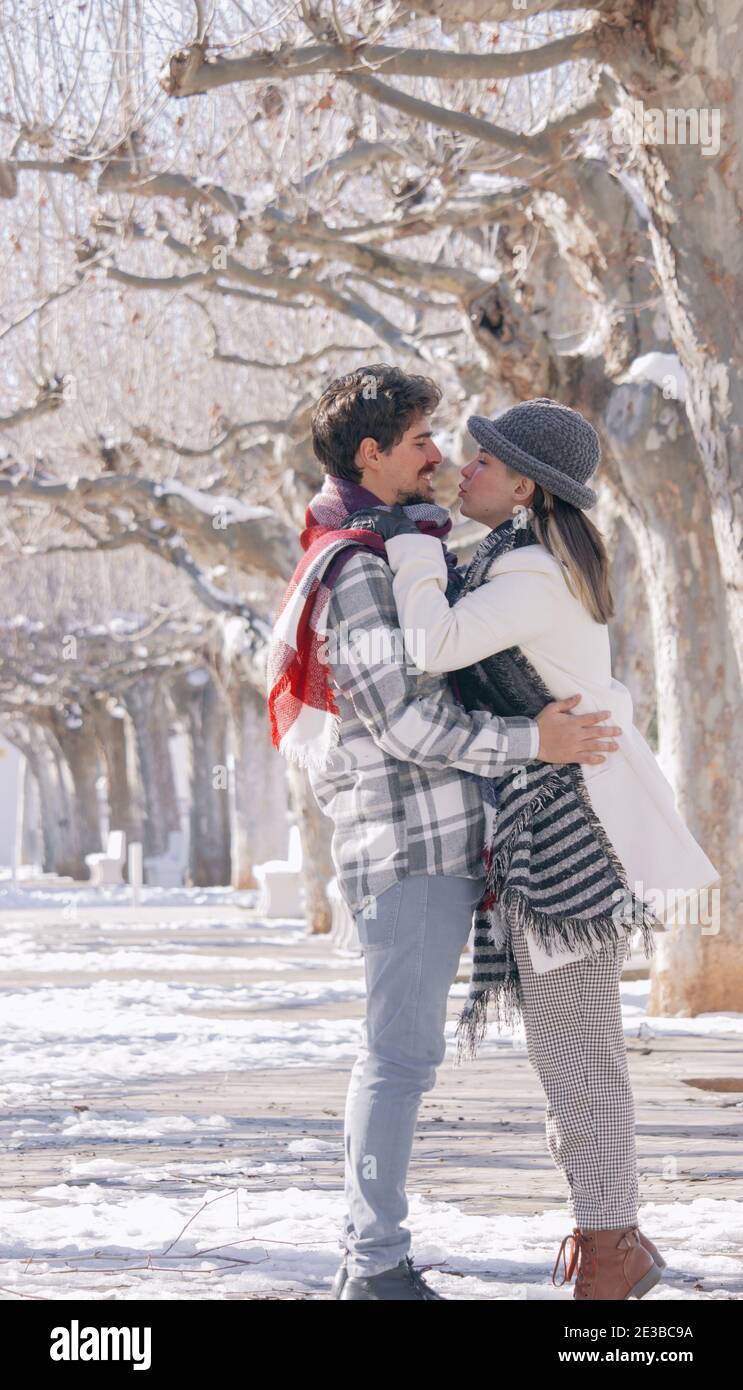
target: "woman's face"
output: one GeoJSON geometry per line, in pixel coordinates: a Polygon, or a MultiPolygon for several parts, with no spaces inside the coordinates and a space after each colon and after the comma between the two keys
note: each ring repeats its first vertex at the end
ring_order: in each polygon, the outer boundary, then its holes
{"type": "Polygon", "coordinates": [[[521,508],[530,506],[535,484],[532,479],[512,473],[500,459],[479,447],[476,457],[461,470],[461,481],[459,492],[460,514],[486,525],[492,529],[509,519],[521,508]]]}

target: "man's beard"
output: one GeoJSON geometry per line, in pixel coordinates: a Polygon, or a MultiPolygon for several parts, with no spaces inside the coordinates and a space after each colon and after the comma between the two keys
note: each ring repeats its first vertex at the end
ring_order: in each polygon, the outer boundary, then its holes
{"type": "MultiPolygon", "coordinates": [[[[415,489],[417,490],[399,494],[397,504],[403,506],[415,504],[424,504],[433,502],[432,492],[428,490],[415,489]]],[[[431,477],[433,470],[427,470],[424,475],[428,478],[431,477]]]]}

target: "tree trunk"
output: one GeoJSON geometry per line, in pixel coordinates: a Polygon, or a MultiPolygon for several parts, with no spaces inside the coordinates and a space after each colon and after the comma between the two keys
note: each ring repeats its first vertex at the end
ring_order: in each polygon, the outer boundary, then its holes
{"type": "Polygon", "coordinates": [[[716,892],[721,915],[717,933],[713,922],[681,926],[656,937],[658,949],[651,990],[650,1013],[666,1014],[743,1009],[743,869],[740,852],[740,826],[743,821],[743,782],[729,773],[743,758],[743,727],[740,720],[741,686],[726,619],[723,579],[718,568],[707,494],[680,403],[664,400],[653,385],[640,388],[619,386],[610,394],[605,425],[625,477],[627,498],[631,500],[634,534],[642,559],[654,635],[660,761],[676,792],[679,811],[721,874],[721,892],[710,889],[707,906],[714,913],[716,892]]]}
{"type": "Polygon", "coordinates": [[[287,765],[291,798],[300,831],[303,855],[303,878],[305,897],[305,912],[309,934],[324,934],[331,930],[332,914],[326,891],[328,883],[335,873],[330,853],[332,833],[331,822],[321,811],[310,785],[306,772],[290,761],[287,765]]]}
{"type": "Polygon", "coordinates": [[[123,709],[120,717],[111,713],[99,700],[91,705],[91,716],[106,767],[110,829],[125,832],[127,845],[132,842],[143,842],[143,812],[141,790],[137,785],[136,754],[133,729],[129,717],[123,709]]]}
{"type": "Polygon", "coordinates": [[[615,606],[615,615],[608,623],[614,677],[628,687],[633,699],[634,723],[647,739],[652,725],[657,729],[656,717],[657,705],[655,673],[652,658],[654,641],[641,560],[633,533],[615,505],[607,506],[605,489],[597,509],[596,523],[603,534],[610,557],[610,580],[615,606]]]}
{"type": "Polygon", "coordinates": [[[40,828],[40,812],[38,784],[35,777],[28,757],[24,755],[21,759],[18,780],[18,794],[17,835],[15,851],[15,863],[17,867],[27,864],[41,866],[43,862],[43,846],[40,828]]]}
{"type": "Polygon", "coordinates": [[[190,761],[190,879],[194,886],[229,885],[231,875],[229,793],[227,770],[226,714],[224,702],[213,680],[204,668],[190,670],[171,684],[171,692],[177,712],[184,720],[189,739],[190,761]]]}
{"type": "Polygon", "coordinates": [[[43,871],[72,877],[81,880],[87,877],[87,868],[81,856],[74,810],[74,791],[71,775],[52,731],[46,723],[31,723],[23,727],[15,725],[5,733],[8,740],[16,745],[27,759],[38,788],[43,850],[43,871]]]}
{"type": "Polygon", "coordinates": [[[722,583],[721,588],[740,674],[743,679],[743,476],[741,453],[743,409],[743,267],[737,234],[743,190],[743,163],[740,142],[743,81],[743,0],[676,0],[675,4],[646,5],[641,26],[625,30],[611,64],[627,94],[628,115],[638,103],[646,122],[656,111],[660,132],[636,122],[644,137],[635,141],[634,160],[650,215],[649,234],[674,344],[688,377],[686,408],[703,466],[722,583]]]}
{"type": "MultiPolygon", "coordinates": [[[[90,721],[86,721],[80,728],[68,728],[64,715],[54,712],[49,719],[59,747],[68,767],[72,783],[72,811],[83,864],[86,854],[102,852],[102,844],[97,783],[99,768],[97,741],[90,721]]],[[[85,864],[83,877],[90,878],[90,871],[85,864]]]]}
{"type": "Polygon", "coordinates": [[[169,833],[180,831],[180,819],[169,744],[171,717],[166,701],[164,684],[161,677],[144,676],[128,689],[123,701],[131,717],[135,740],[137,765],[144,801],[143,830],[143,858],[167,853],[169,833]]]}
{"type": "Polygon", "coordinates": [[[273,859],[284,859],[287,851],[289,803],[286,764],[271,742],[265,695],[246,681],[234,678],[227,688],[230,719],[230,742],[234,763],[232,887],[249,888],[257,886],[252,866],[273,859]]]}

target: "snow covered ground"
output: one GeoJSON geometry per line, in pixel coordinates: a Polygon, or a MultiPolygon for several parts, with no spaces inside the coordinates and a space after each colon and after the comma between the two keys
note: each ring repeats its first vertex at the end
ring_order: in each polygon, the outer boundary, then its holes
{"type": "MultiPolygon", "coordinates": [[[[238,1148],[246,1117],[221,1113],[217,1090],[213,1113],[138,1108],[131,1094],[172,1092],[207,1077],[245,1074],[248,1112],[250,1072],[275,1072],[276,1090],[300,1087],[312,1069],[334,1067],[345,1081],[359,1045],[364,988],[360,956],[335,952],[323,938],[306,938],[303,923],[264,924],[245,914],[253,895],[203,890],[143,894],[142,921],[128,905],[128,890],[10,888],[0,904],[4,978],[0,979],[0,1139],[17,1180],[9,1187],[7,1170],[0,1194],[0,1297],[207,1299],[265,1297],[322,1298],[339,1259],[337,1232],[343,1219],[341,1114],[337,1139],[314,1136],[312,1105],[308,1105],[306,1137],[290,1139],[264,1164],[216,1154],[219,1147],[238,1148]],[[338,1185],[306,1186],[313,1157],[335,1160],[338,1185]]],[[[468,1299],[572,1298],[572,1285],[553,1289],[550,1278],[559,1243],[570,1228],[563,1207],[526,1215],[469,1213],[454,1205],[412,1193],[409,1218],[416,1264],[432,1267],[431,1282],[449,1297],[468,1299]]],[[[732,1179],[729,1197],[656,1202],[641,1207],[640,1222],[661,1248],[670,1266],[651,1299],[743,1299],[743,1197],[732,1179]]],[[[646,1017],[647,982],[634,980],[622,986],[627,1037],[733,1037],[743,1035],[743,1015],[706,1015],[695,1019],[646,1017]]],[[[492,1034],[480,1056],[524,1057],[523,1038],[492,1034]]],[[[726,1101],[741,1116],[743,1099],[733,1094],[726,1101]]],[[[466,985],[457,983],[451,995],[464,996],[466,985]]],[[[447,1026],[452,1056],[454,1021],[447,1026]]]]}

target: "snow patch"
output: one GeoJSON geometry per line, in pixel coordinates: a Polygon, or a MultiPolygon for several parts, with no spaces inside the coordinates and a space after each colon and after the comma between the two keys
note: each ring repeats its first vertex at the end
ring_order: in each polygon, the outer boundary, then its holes
{"type": "Polygon", "coordinates": [[[666,399],[684,401],[687,387],[687,376],[677,354],[655,351],[643,355],[635,359],[625,374],[620,380],[628,384],[639,384],[650,382],[662,390],[666,399]]]}
{"type": "Polygon", "coordinates": [[[206,493],[190,487],[175,479],[160,484],[158,495],[171,494],[181,496],[195,508],[212,517],[219,515],[224,524],[229,524],[271,518],[274,514],[271,509],[263,506],[251,506],[231,496],[219,494],[206,493]]]}

